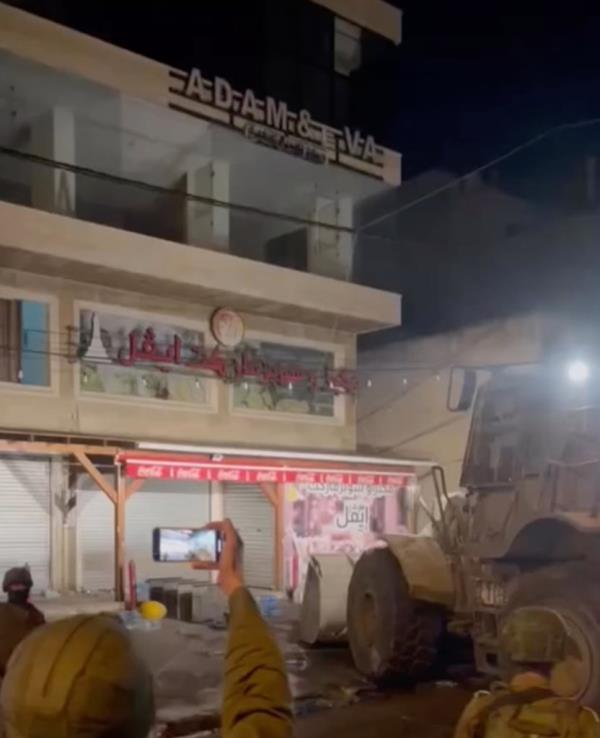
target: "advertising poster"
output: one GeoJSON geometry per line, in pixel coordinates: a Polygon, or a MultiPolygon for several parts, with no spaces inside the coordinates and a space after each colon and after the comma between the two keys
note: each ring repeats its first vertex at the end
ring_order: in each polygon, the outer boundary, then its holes
{"type": "Polygon", "coordinates": [[[308,562],[312,554],[344,553],[355,559],[385,534],[409,533],[408,525],[411,500],[414,495],[414,485],[399,487],[357,485],[328,485],[292,483],[284,485],[285,493],[286,589],[293,591],[295,600],[301,601],[308,562]]]}

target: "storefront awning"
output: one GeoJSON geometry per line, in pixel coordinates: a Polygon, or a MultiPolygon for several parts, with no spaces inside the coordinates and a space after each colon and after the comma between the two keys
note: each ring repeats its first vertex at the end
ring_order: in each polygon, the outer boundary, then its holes
{"type": "Polygon", "coordinates": [[[409,465],[390,466],[385,464],[380,467],[362,464],[338,463],[305,459],[225,457],[214,455],[173,454],[155,453],[124,452],[117,459],[122,464],[127,477],[135,479],[152,479],[182,481],[210,481],[254,484],[267,483],[296,483],[321,485],[358,485],[378,487],[405,487],[414,480],[414,469],[409,465]]]}

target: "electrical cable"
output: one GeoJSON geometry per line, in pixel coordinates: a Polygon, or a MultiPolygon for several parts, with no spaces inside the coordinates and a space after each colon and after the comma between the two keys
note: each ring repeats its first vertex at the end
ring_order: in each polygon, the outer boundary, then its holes
{"type": "Polygon", "coordinates": [[[400,214],[423,202],[428,200],[466,180],[510,158],[524,150],[556,133],[566,130],[574,130],[579,128],[588,127],[600,124],[600,118],[593,118],[559,125],[546,130],[515,146],[505,153],[470,171],[457,177],[435,189],[404,204],[360,226],[357,230],[358,234],[368,228],[396,215],[400,214]]]}

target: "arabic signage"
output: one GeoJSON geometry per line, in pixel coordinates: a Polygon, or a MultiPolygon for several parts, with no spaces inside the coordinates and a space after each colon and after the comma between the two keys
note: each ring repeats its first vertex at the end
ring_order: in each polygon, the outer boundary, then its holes
{"type": "Polygon", "coordinates": [[[237,90],[224,78],[204,76],[197,67],[187,72],[170,69],[169,107],[183,113],[223,123],[239,131],[257,143],[280,150],[318,164],[333,163],[352,168],[383,179],[385,153],[384,148],[376,144],[373,137],[347,127],[337,128],[315,121],[306,108],[296,112],[289,109],[286,103],[269,96],[264,99],[259,98],[251,89],[237,90]]]}
{"type": "Polygon", "coordinates": [[[255,466],[246,464],[222,463],[209,461],[203,462],[167,462],[131,459],[125,461],[125,475],[133,479],[152,479],[178,481],[209,481],[232,482],[252,484],[263,483],[294,483],[307,485],[313,490],[315,485],[326,486],[331,485],[339,490],[351,486],[359,487],[364,490],[374,486],[380,495],[400,487],[404,488],[413,478],[413,474],[389,474],[383,473],[369,474],[347,470],[342,472],[334,471],[307,471],[299,469],[271,466],[255,466]]]}
{"type": "Polygon", "coordinates": [[[342,370],[333,369],[334,353],[309,348],[264,342],[246,342],[242,356],[243,360],[253,366],[268,368],[279,368],[280,373],[274,382],[270,376],[254,370],[248,371],[242,367],[243,381],[236,383],[233,389],[233,408],[242,411],[287,413],[329,418],[335,417],[335,395],[354,395],[358,389],[356,373],[342,370]]]}
{"type": "Polygon", "coordinates": [[[136,318],[81,310],[77,356],[81,363],[80,391],[122,395],[153,397],[157,399],[207,403],[209,398],[208,380],[212,377],[234,385],[233,406],[239,408],[329,416],[334,416],[334,399],[336,395],[353,395],[358,389],[355,372],[332,368],[333,354],[308,349],[270,344],[245,344],[233,352],[221,347],[206,348],[202,332],[168,324],[143,322],[136,318]]]}
{"type": "Polygon", "coordinates": [[[355,501],[343,500],[341,504],[341,509],[336,516],[335,523],[338,530],[347,530],[350,532],[367,532],[371,529],[369,528],[370,516],[370,506],[362,501],[355,501]]]}
{"type": "Polygon", "coordinates": [[[79,381],[80,392],[92,395],[113,395],[131,398],[146,398],[164,401],[209,405],[211,400],[210,379],[185,366],[204,350],[205,335],[200,331],[169,323],[153,323],[151,327],[147,323],[129,315],[102,313],[82,308],[79,312],[79,325],[76,355],[80,362],[79,381]],[[166,371],[171,366],[181,365],[179,371],[166,371]],[[138,349],[147,360],[137,360],[138,349]]]}

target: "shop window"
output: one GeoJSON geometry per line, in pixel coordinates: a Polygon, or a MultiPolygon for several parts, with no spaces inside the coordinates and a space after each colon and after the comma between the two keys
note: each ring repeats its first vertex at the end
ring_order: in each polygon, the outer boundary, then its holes
{"type": "Polygon", "coordinates": [[[83,309],[79,313],[79,344],[77,354],[80,361],[79,386],[80,393],[100,397],[118,396],[123,398],[191,404],[206,406],[212,402],[211,378],[203,375],[194,364],[204,351],[204,332],[174,322],[156,320],[151,316],[125,314],[83,309]]]}
{"type": "Polygon", "coordinates": [[[0,298],[0,381],[32,386],[49,386],[49,309],[47,304],[35,301],[0,298]]]}
{"type": "Polygon", "coordinates": [[[337,73],[347,76],[360,67],[361,63],[361,29],[357,26],[341,18],[335,17],[334,42],[334,68],[337,73]]]}

